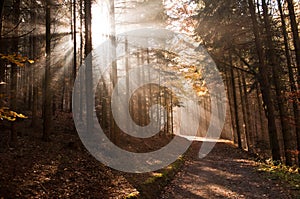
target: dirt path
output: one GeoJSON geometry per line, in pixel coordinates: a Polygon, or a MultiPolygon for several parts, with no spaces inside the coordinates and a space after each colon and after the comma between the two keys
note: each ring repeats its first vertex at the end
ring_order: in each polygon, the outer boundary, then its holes
{"type": "MultiPolygon", "coordinates": [[[[291,198],[298,198],[290,196],[289,190],[284,188],[282,184],[276,180],[269,180],[260,173],[255,170],[256,164],[246,153],[239,150],[230,144],[218,143],[210,154],[206,158],[202,159],[197,158],[196,150],[191,161],[187,161],[182,171],[177,174],[174,179],[164,190],[159,198],[181,198],[188,199],[197,198],[245,198],[278,198],[282,199],[291,198]]],[[[198,149],[200,145],[198,142],[198,149]]]]}

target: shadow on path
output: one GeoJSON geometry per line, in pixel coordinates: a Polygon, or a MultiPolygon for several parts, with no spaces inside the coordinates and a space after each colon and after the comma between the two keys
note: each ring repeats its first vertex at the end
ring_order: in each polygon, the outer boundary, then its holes
{"type": "MultiPolygon", "coordinates": [[[[172,182],[166,187],[159,198],[191,198],[205,198],[203,199],[217,198],[279,198],[283,199],[292,198],[284,188],[280,182],[266,179],[259,173],[255,169],[257,165],[246,152],[241,151],[231,144],[219,142],[208,156],[202,159],[198,159],[198,153],[193,153],[194,157],[192,161],[187,161],[185,166],[181,172],[179,172],[172,182]]],[[[197,142],[198,150],[201,145],[201,142],[197,142]]]]}

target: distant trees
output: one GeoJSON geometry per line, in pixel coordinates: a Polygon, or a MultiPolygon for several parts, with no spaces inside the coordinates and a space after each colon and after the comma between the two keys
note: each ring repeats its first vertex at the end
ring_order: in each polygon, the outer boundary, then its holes
{"type": "MultiPolygon", "coordinates": [[[[65,57],[53,60],[51,53],[57,58],[57,47],[63,36],[67,37],[69,33],[64,32],[63,27],[67,25],[66,21],[70,15],[66,14],[66,6],[72,2],[65,2],[65,4],[53,4],[53,1],[46,1],[38,2],[31,0],[15,0],[11,1],[1,1],[0,4],[0,57],[0,115],[1,119],[14,120],[17,118],[24,118],[25,116],[17,112],[24,112],[32,118],[32,126],[36,128],[40,126],[40,121],[42,115],[43,123],[43,132],[41,134],[44,140],[48,140],[51,133],[51,128],[55,124],[51,123],[54,110],[58,107],[54,98],[57,94],[52,92],[59,82],[52,83],[55,78],[56,74],[51,73],[51,71],[58,71],[59,64],[64,65],[68,68],[67,60],[63,61],[65,57]],[[42,83],[42,74],[44,74],[44,83],[42,83]],[[56,14],[51,15],[51,11],[56,14]],[[62,14],[66,18],[61,18],[62,14]],[[6,107],[10,107],[9,111],[6,107]]],[[[15,142],[17,135],[14,127],[15,123],[12,123],[11,134],[11,143],[15,142]]],[[[65,95],[60,93],[58,95],[65,95]]]]}

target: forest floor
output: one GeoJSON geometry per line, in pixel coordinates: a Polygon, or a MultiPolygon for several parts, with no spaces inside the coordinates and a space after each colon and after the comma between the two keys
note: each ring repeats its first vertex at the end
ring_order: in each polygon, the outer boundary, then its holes
{"type": "MultiPolygon", "coordinates": [[[[263,169],[262,163],[257,162],[253,156],[246,152],[238,149],[233,144],[225,143],[217,143],[212,152],[206,157],[202,159],[197,158],[197,153],[193,153],[193,157],[186,161],[181,171],[177,173],[173,180],[165,187],[160,197],[159,198],[193,199],[226,198],[238,199],[243,198],[259,198],[264,199],[269,198],[271,199],[276,198],[284,199],[295,198],[300,199],[300,193],[299,184],[295,186],[289,185],[287,181],[280,180],[279,177],[263,169]]],[[[198,142],[195,147],[200,147],[201,143],[198,142]]]]}
{"type": "MultiPolygon", "coordinates": [[[[267,172],[258,171],[259,165],[248,153],[241,151],[231,144],[225,143],[218,143],[210,154],[203,159],[198,159],[197,154],[202,142],[194,142],[185,156],[166,168],[158,171],[141,174],[129,174],[110,169],[99,162],[85,149],[71,125],[58,124],[54,126],[55,132],[50,136],[51,142],[41,142],[41,129],[34,130],[29,127],[29,123],[24,122],[17,126],[19,130],[18,144],[13,148],[4,146],[7,138],[6,130],[1,126],[0,167],[0,198],[101,198],[216,198],[296,198],[300,197],[299,189],[294,189],[285,182],[269,176],[267,172]]],[[[58,117],[57,121],[66,121],[58,117]]]]}

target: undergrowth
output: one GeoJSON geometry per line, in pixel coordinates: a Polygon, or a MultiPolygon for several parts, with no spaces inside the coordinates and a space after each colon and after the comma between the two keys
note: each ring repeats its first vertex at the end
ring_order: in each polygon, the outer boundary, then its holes
{"type": "Polygon", "coordinates": [[[278,180],[288,183],[286,184],[294,190],[296,190],[300,191],[300,169],[297,167],[290,167],[280,163],[271,161],[272,160],[268,160],[264,163],[261,163],[259,166],[258,171],[260,172],[264,172],[268,174],[267,178],[274,180],[278,180]]]}

